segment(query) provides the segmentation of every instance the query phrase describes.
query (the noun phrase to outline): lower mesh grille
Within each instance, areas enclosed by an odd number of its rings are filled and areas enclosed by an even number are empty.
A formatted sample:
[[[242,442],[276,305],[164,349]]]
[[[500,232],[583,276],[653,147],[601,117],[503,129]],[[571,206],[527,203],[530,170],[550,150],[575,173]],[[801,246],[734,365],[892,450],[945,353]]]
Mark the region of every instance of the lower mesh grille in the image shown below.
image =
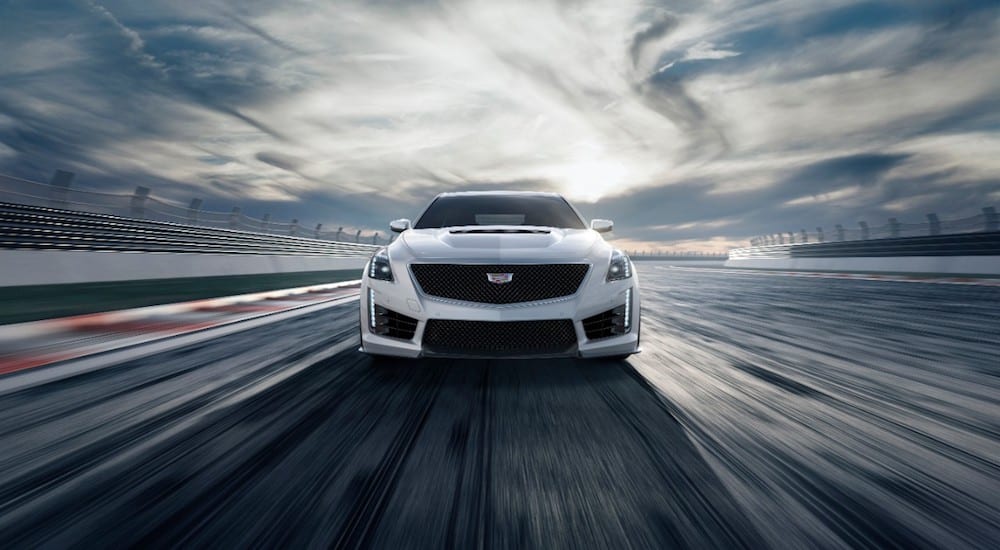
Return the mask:
[[[571,320],[516,321],[500,322],[480,321],[443,320],[432,319],[427,322],[423,337],[423,347],[428,354],[497,356],[538,355],[557,355],[571,353],[575,348],[577,341],[575,329]]]

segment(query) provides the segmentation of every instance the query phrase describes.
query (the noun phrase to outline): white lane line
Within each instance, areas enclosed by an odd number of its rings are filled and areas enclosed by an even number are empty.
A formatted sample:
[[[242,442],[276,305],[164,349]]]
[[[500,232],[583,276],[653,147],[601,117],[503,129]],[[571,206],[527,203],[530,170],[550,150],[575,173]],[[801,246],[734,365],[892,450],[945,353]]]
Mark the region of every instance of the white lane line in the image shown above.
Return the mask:
[[[126,361],[207,341],[245,330],[356,301],[359,296],[355,294],[318,303],[306,304],[293,309],[246,318],[180,335],[142,336],[121,341],[121,346],[96,354],[12,373],[0,378],[0,395],[111,366]]]
[[[12,324],[0,326],[0,339],[21,339],[34,336],[42,336],[68,329],[81,322],[107,324],[122,322],[138,319],[196,311],[200,309],[258,302],[289,296],[305,294],[320,291],[360,285],[360,279],[347,281],[274,290],[256,293],[229,296],[150,306],[128,309]]]

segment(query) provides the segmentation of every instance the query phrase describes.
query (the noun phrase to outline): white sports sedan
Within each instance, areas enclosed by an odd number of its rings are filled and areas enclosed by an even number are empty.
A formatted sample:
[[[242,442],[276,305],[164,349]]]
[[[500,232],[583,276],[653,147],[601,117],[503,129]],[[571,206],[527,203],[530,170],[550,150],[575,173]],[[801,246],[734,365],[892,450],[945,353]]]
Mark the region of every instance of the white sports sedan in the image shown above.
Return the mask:
[[[638,281],[629,257],[606,242],[600,234],[613,230],[612,221],[594,219],[588,229],[577,210],[557,194],[516,192],[443,193],[434,199],[414,225],[406,219],[392,221],[391,228],[401,236],[374,254],[366,267],[361,284],[361,350],[369,354],[408,357],[624,357],[639,351],[640,301]]]

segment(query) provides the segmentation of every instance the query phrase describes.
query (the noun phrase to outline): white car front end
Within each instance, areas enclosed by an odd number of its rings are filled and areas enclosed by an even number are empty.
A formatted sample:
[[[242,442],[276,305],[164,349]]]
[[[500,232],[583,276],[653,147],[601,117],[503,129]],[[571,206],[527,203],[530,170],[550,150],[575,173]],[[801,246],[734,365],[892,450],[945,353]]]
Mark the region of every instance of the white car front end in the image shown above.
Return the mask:
[[[362,279],[360,312],[363,351],[371,354],[407,357],[579,357],[624,356],[639,351],[640,300],[637,277],[627,256],[609,246],[595,230],[517,225],[477,225],[405,230],[395,242],[378,252],[369,263]]]

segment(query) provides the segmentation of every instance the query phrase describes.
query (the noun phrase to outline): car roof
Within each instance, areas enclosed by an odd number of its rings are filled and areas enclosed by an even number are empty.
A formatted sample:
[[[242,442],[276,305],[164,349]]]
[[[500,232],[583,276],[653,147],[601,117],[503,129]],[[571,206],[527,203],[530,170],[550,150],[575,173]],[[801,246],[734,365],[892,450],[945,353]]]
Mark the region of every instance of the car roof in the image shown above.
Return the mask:
[[[518,191],[492,190],[494,191],[471,191],[449,192],[441,193],[436,197],[467,196],[495,196],[499,195],[508,196],[531,196],[554,197],[561,197],[559,193],[545,192]]]

